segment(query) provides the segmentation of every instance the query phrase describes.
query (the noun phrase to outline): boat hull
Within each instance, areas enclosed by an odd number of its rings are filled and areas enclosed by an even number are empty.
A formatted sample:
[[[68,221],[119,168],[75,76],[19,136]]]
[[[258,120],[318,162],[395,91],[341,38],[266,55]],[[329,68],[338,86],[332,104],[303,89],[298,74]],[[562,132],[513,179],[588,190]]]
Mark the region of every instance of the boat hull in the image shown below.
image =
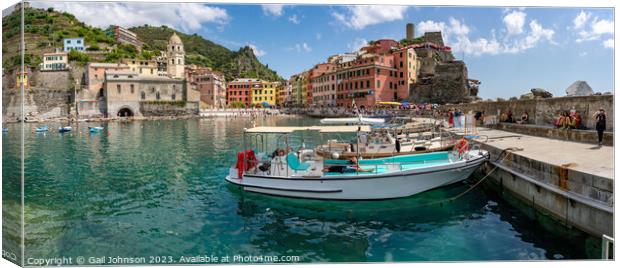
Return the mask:
[[[364,153],[350,152],[339,152],[339,159],[350,159],[353,157],[359,157],[362,159],[371,159],[389,157],[403,155],[411,155],[427,153],[446,151],[451,151],[454,147],[454,145],[447,145],[442,147],[433,149],[422,150],[418,151],[412,151],[390,152],[376,152],[370,153],[362,152]],[[317,148],[316,153],[322,157],[329,159],[332,158],[332,153],[327,151],[319,150]]]
[[[334,176],[314,178],[293,178],[245,175],[242,179],[234,178],[233,173],[225,178],[228,182],[242,187],[246,191],[272,195],[299,198],[335,200],[373,200],[390,199],[406,197],[461,181],[469,177],[487,158],[488,153],[467,161],[463,161],[457,165],[434,167],[386,174],[349,176]]]

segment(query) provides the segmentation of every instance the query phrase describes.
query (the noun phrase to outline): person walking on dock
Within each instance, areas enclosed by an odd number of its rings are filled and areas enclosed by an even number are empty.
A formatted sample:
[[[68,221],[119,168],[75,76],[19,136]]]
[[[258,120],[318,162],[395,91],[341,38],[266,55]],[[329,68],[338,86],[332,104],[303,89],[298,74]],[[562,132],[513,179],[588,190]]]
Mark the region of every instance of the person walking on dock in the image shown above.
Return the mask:
[[[606,116],[605,112],[603,108],[601,108],[596,112],[593,117],[594,117],[596,124],[596,128],[598,136],[598,140],[599,146],[602,146],[603,134],[603,133],[606,128]]]

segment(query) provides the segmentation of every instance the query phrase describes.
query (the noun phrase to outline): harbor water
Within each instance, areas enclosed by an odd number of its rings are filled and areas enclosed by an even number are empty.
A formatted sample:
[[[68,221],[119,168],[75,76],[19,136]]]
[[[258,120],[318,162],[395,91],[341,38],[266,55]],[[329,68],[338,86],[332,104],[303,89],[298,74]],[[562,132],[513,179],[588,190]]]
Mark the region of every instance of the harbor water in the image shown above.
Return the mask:
[[[98,257],[103,256],[136,257],[167,256],[177,259],[183,256],[298,256],[300,262],[469,261],[492,260],[581,259],[600,258],[600,239],[562,225],[492,187],[479,187],[453,202],[424,206],[428,202],[453,197],[469,188],[476,178],[411,197],[393,200],[353,202],[305,200],[266,196],[245,192],[225,182],[224,177],[235,160],[235,152],[242,148],[242,130],[253,123],[247,118],[210,118],[204,119],[116,122],[105,123],[102,132],[90,133],[87,127],[97,125],[93,123],[79,123],[72,132],[61,134],[55,131],[60,125],[51,123],[49,133],[33,133],[34,124],[28,124],[25,139],[25,248],[25,258],[50,258],[68,256]],[[13,123],[2,137],[4,246],[19,245],[18,231],[20,146],[19,125]],[[309,125],[318,123],[314,118],[257,118],[256,125]]]

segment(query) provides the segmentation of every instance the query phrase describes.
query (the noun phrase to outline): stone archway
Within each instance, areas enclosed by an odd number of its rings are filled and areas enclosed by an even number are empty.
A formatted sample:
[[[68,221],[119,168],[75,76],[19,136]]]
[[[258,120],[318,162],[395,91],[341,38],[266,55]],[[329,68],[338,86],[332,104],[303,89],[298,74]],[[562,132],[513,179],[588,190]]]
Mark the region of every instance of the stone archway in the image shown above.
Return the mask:
[[[134,116],[134,112],[128,107],[122,107],[122,108],[118,110],[117,115],[119,117],[132,117]]]

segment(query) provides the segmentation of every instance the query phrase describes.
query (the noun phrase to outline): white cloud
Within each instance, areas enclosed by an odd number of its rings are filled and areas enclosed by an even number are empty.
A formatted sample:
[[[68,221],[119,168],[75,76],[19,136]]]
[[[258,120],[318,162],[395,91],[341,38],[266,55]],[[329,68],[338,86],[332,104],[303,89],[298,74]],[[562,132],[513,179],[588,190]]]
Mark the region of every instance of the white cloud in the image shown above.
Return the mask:
[[[265,4],[267,5],[262,5],[262,9],[265,15],[269,15],[278,17],[284,14],[283,9],[284,5],[278,4]]]
[[[256,45],[252,44],[247,44],[253,51],[254,54],[258,57],[265,56],[263,55],[267,54],[264,50],[260,50]]]
[[[507,34],[510,35],[517,35],[523,33],[523,27],[525,24],[526,17],[526,13],[519,11],[513,11],[504,16],[503,20],[505,27],[506,25]]]
[[[426,32],[436,32],[441,31],[444,39],[447,39],[447,28],[445,23],[443,22],[437,22],[430,20],[426,20],[428,21],[423,21],[417,24],[417,28],[416,31],[423,35]]]
[[[495,55],[503,53],[517,53],[532,48],[539,43],[543,41],[553,44],[556,44],[553,40],[554,31],[549,28],[545,28],[534,19],[529,24],[529,31],[522,27],[519,37],[515,36],[515,31],[500,42],[495,35],[495,30],[491,30],[491,37],[470,38],[471,28],[463,22],[452,17],[446,22],[429,20],[418,23],[419,33],[441,31],[445,44],[452,47],[455,53],[462,52],[471,55],[482,55],[484,54]]]
[[[288,19],[291,23],[295,24],[299,24],[300,23],[300,19],[296,16],[298,15],[293,15],[288,18]]]
[[[469,27],[468,26],[452,17],[450,17],[449,20],[449,27],[448,31],[452,34],[459,35],[457,36],[464,35],[468,35],[470,31]]]
[[[590,13],[582,11],[573,19],[573,25],[575,30],[580,30],[577,34],[576,42],[580,43],[580,42],[597,40],[601,39],[605,35],[614,35],[614,23],[612,20],[600,19],[597,17],[591,19],[592,15]],[[603,42],[604,47],[609,47],[609,39]]]
[[[355,40],[347,45],[350,50],[353,51],[357,51],[368,44],[368,42],[366,39],[360,38],[355,38]]]
[[[378,5],[357,5],[355,6],[347,6],[343,13],[337,12],[333,12],[332,15],[337,21],[350,28],[357,30],[361,30],[370,25],[378,24],[391,21],[402,20],[408,7],[406,6]]]
[[[580,29],[584,27],[586,23],[590,18],[591,17],[591,13],[587,13],[583,11],[582,11],[574,18],[573,23],[574,30],[575,29]]]
[[[608,39],[604,41],[603,44],[605,48],[609,48],[613,49],[614,47],[614,39]]]
[[[321,40],[322,39],[322,35],[320,33],[316,33],[316,38],[317,40]]]
[[[89,25],[105,28],[112,24],[119,25],[124,27],[139,26],[144,24],[155,25],[153,26],[165,25],[185,32],[198,30],[206,23],[213,23],[221,25],[227,24],[231,19],[226,10],[218,7],[213,7],[198,3],[177,3],[173,4],[159,3],[155,4],[134,2],[130,3],[98,2],[31,2],[34,7],[52,7],[57,10],[65,11],[73,14],[80,20]]]
[[[312,51],[312,49],[307,43],[303,42],[304,43],[299,43],[294,45],[294,46],[287,49],[288,50],[290,51],[305,52],[307,53]]]

